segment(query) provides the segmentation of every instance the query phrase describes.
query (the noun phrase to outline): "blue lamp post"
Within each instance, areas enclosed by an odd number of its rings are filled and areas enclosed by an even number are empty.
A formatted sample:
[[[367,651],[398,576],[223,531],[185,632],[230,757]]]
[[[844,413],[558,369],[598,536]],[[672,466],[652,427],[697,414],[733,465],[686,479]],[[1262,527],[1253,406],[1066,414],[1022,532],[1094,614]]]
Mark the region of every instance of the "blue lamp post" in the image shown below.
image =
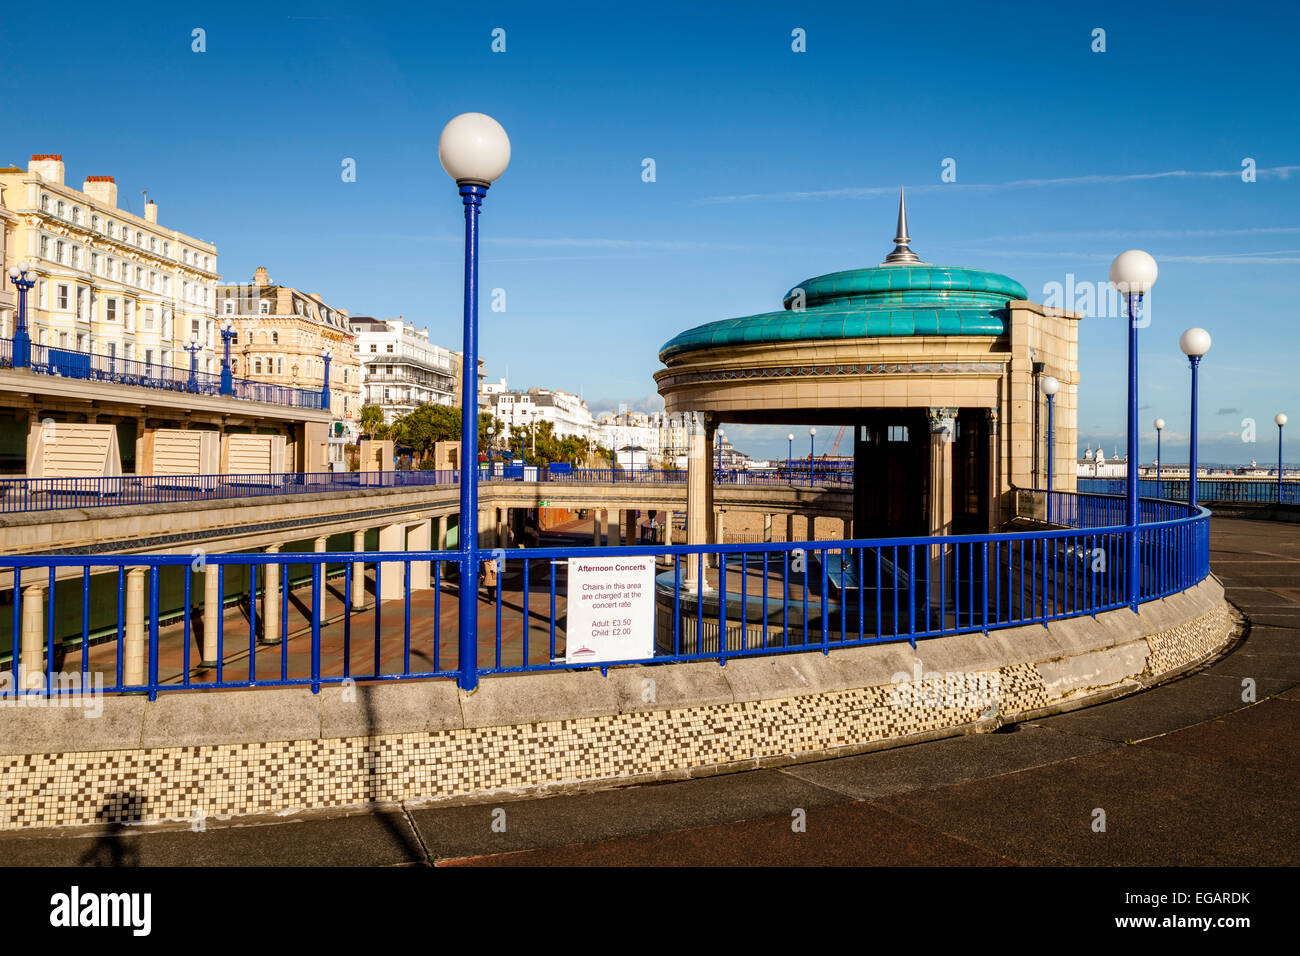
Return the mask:
[[[231,348],[237,335],[232,321],[228,318],[222,325],[220,331],[223,342],[223,356],[219,390],[221,395],[233,395],[233,378],[231,366]]]
[[[490,425],[486,430],[488,441],[488,475],[490,479],[493,474],[493,441],[495,433],[495,429]]]
[[[1162,431],[1165,426],[1165,422],[1163,418],[1155,418],[1153,425],[1157,432],[1156,478],[1157,483],[1156,498],[1162,497],[1161,474],[1162,463],[1161,458],[1161,437]]]
[[[816,427],[811,427],[809,431],[810,437],[810,479],[809,481],[810,487],[814,485],[815,458],[815,443]]]
[[[1128,250],[1116,257],[1110,268],[1109,280],[1127,300],[1128,334],[1128,405],[1126,470],[1127,492],[1126,522],[1127,526],[1126,597],[1131,609],[1137,613],[1140,589],[1139,570],[1139,536],[1140,512],[1137,469],[1138,453],[1138,317],[1142,298],[1152,287],[1158,276],[1157,264],[1149,254],[1140,250]]]
[[[794,436],[793,433],[788,433],[788,440],[787,471],[788,480],[793,484],[792,459],[792,448]]]
[[[716,454],[717,458],[716,469],[715,483],[720,480],[722,469],[722,446],[725,433],[721,428],[716,433]]]
[[[458,185],[465,215],[465,247],[460,506],[458,541],[460,572],[458,607],[459,633],[459,687],[468,691],[477,687],[477,580],[478,560],[477,497],[478,417],[477,412],[478,278],[478,217],[484,196],[493,182],[506,170],[510,157],[510,141],[500,123],[483,113],[463,113],[450,120],[440,135],[438,153],[444,169]]]
[[[1274,420],[1278,427],[1279,442],[1278,443],[1278,464],[1277,495],[1278,503],[1281,504],[1283,499],[1283,461],[1282,457],[1283,441],[1283,428],[1289,419],[1285,413],[1278,413]]]
[[[202,344],[196,336],[192,336],[190,340],[182,347],[190,354],[190,370],[187,385],[188,390],[195,393],[199,391],[198,387],[197,372],[197,355],[202,348]]]
[[[1047,420],[1046,501],[1046,521],[1050,524],[1053,519],[1053,496],[1054,484],[1053,480],[1054,458],[1054,398],[1059,389],[1059,382],[1055,377],[1047,376],[1040,380],[1040,390],[1047,400]]]
[[[332,355],[328,348],[322,348],[321,355],[324,363],[323,382],[320,395],[321,409],[327,412],[331,410],[330,389],[330,364],[332,359]]]
[[[1202,328],[1192,328],[1185,331],[1180,338],[1180,347],[1189,358],[1191,369],[1191,430],[1189,460],[1189,503],[1194,506],[1198,503],[1197,487],[1198,411],[1198,372],[1201,359],[1208,351],[1211,345],[1211,336]]]
[[[32,270],[32,265],[26,262],[20,262],[9,269],[9,275],[12,282],[18,290],[18,302],[16,326],[13,338],[12,368],[29,367],[31,363],[31,341],[27,327],[26,304],[26,294],[37,282],[36,274]]]

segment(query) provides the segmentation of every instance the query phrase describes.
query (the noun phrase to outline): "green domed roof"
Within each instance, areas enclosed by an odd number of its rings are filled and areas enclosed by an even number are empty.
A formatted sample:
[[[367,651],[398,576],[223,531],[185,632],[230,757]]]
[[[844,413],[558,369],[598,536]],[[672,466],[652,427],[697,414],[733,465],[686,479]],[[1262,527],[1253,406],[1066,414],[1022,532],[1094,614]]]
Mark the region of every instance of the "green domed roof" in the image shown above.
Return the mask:
[[[784,310],[707,323],[677,335],[661,348],[660,360],[692,350],[732,345],[867,337],[938,335],[988,336],[1004,334],[1009,314],[1008,301],[1027,299],[1025,287],[1009,277],[991,272],[910,262],[837,272],[812,278],[791,289],[783,299]]]

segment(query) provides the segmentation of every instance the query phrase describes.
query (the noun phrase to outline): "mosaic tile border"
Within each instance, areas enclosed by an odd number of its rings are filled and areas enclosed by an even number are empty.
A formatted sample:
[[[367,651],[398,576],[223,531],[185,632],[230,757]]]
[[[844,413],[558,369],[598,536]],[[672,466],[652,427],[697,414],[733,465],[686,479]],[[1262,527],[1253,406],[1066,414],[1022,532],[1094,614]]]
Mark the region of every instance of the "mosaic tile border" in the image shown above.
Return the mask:
[[[1054,704],[1036,664],[1023,663],[999,667],[997,707],[970,698],[899,706],[896,687],[884,685],[767,700],[728,703],[485,728],[341,738],[69,753],[0,756],[0,830],[32,827],[196,819],[203,817],[327,809],[415,799],[458,797],[507,789],[542,788],[559,784],[604,783],[649,775],[678,775],[755,760],[850,750],[872,743],[961,728],[996,714],[1015,717]],[[1224,642],[1233,627],[1226,604],[1220,603],[1207,613],[1146,638],[1150,651],[1143,679],[1196,662]]]

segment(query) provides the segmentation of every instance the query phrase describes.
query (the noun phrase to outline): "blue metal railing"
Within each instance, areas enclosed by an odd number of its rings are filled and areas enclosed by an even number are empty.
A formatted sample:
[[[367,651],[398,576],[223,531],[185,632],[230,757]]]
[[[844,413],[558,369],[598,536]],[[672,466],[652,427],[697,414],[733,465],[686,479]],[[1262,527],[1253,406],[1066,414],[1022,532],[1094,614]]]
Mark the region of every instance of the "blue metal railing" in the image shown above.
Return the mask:
[[[0,478],[0,514],[83,508],[241,498],[274,495],[344,491],[362,488],[392,488],[458,484],[459,471],[411,471],[204,475],[35,478]],[[503,473],[499,462],[490,477],[487,464],[480,464],[480,478],[485,481],[533,481],[558,484],[601,485],[616,483],[685,484],[686,471],[614,471],[612,479],[610,469],[578,469],[556,472],[531,466],[517,478]],[[716,475],[718,485],[783,485],[758,472],[756,481],[744,472]]]
[[[152,698],[166,690],[304,685],[429,678],[587,667],[567,663],[567,559],[653,556],[657,566],[651,657],[596,665],[712,660],[905,641],[1048,622],[1127,607],[1130,529],[1110,523],[1123,499],[1056,493],[1066,528],[977,535],[733,545],[484,550],[482,561],[495,560],[501,586],[484,599],[475,591],[481,628],[476,660],[460,661],[456,635],[443,622],[456,620],[458,551],[424,551],[264,554],[68,556],[0,557],[0,635],[9,630],[9,656],[18,666],[18,685],[37,693],[65,693],[69,675],[100,676],[105,692],[145,692]],[[1143,502],[1145,521],[1136,531],[1139,602],[1155,600],[1194,586],[1209,574],[1208,511],[1176,502]],[[204,608],[205,576],[215,574],[213,606]],[[707,581],[704,590],[688,587],[691,578]]]
[[[362,489],[428,486],[458,484],[459,474],[455,471],[387,471],[383,472],[345,472],[257,474],[34,478],[0,478],[0,513],[32,512],[63,509],[198,501],[278,495],[351,491]]]
[[[100,354],[32,344],[30,369],[37,373],[71,378],[206,395],[220,395],[220,375],[132,360]],[[265,383],[244,379],[233,379],[233,394],[235,398],[307,409],[322,409],[321,389],[299,388]],[[13,346],[12,339],[0,339],[0,368],[12,367]]]
[[[1277,503],[1279,499],[1279,486],[1277,478],[1197,478],[1197,503]],[[1139,478],[1139,494],[1154,497],[1186,501],[1189,495],[1189,480],[1185,478],[1162,478],[1158,480],[1154,478]],[[1126,485],[1124,478],[1081,478],[1077,479],[1078,491],[1105,494],[1124,494]],[[1281,504],[1300,504],[1300,479],[1284,478],[1281,487]]]

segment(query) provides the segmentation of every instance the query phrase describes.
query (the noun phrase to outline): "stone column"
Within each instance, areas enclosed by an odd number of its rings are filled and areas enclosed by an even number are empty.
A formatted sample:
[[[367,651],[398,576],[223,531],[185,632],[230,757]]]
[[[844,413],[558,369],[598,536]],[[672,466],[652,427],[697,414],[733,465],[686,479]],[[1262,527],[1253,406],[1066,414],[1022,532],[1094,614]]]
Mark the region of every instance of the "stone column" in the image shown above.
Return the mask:
[[[795,541],[795,515],[791,513],[786,515],[786,541],[791,542]]]
[[[218,642],[218,634],[223,613],[223,602],[219,587],[219,566],[208,563],[204,568],[203,640],[200,667],[213,668],[217,666],[219,653]]]
[[[1001,491],[999,477],[999,411],[995,408],[985,409],[988,432],[988,531],[994,534],[1000,527],[1000,502]]]
[[[628,545],[633,545],[638,543],[637,532],[638,528],[637,511],[629,509],[623,512],[625,520],[624,539],[624,543]]]
[[[930,438],[929,450],[927,527],[929,536],[950,535],[952,522],[952,448],[955,435],[954,408],[932,407],[927,410]],[[930,548],[929,568],[935,595],[940,579],[940,565],[945,559],[946,548],[937,545]]]
[[[127,569],[126,582],[123,663],[123,683],[134,687],[143,684],[145,679],[144,606],[144,592],[145,572],[143,568]]]
[[[354,610],[363,608],[365,603],[365,561],[353,561],[351,568],[352,579],[351,592],[351,605]],[[353,551],[359,553],[365,551],[365,530],[359,530],[353,532]]]
[[[413,551],[426,551],[431,550],[431,525],[427,518],[407,528],[407,549]],[[410,585],[412,591],[430,589],[430,562],[423,560],[411,562]]]
[[[718,508],[715,514],[715,531],[716,539],[714,543],[721,545],[725,543],[725,509]]]
[[[498,508],[496,511],[496,524],[495,547],[500,548],[504,548],[509,547],[509,508]]]
[[[707,442],[703,425],[696,414],[692,414],[688,430],[686,529],[686,545],[703,545],[708,543],[711,503],[711,457],[706,454]],[[690,555],[685,557],[685,586],[693,590],[700,588],[697,556]]]
[[[448,550],[447,549],[448,516],[445,514],[436,517],[435,544],[433,550],[442,551]],[[438,577],[440,580],[445,577],[446,562],[442,562],[439,566]]]
[[[328,550],[327,545],[328,540],[326,536],[319,536],[314,539],[314,553],[327,553]]]
[[[773,539],[773,516],[770,512],[763,515],[763,538],[764,542],[771,542]]]
[[[273,563],[269,563],[264,566],[264,593],[260,608],[260,617],[263,627],[263,643],[270,645],[279,644],[282,639],[280,630],[281,618],[280,565]],[[265,553],[269,555],[279,555],[279,545],[265,547]]]
[[[663,544],[670,545],[673,543],[672,537],[673,525],[673,511],[659,511],[658,520],[662,529],[662,534],[661,539]]]
[[[25,690],[38,690],[44,688],[44,653],[45,641],[44,636],[45,624],[44,619],[46,588],[37,584],[22,588],[21,653],[21,666],[18,673],[18,685]]]
[[[404,598],[404,563],[390,561],[382,563],[379,600],[397,600]],[[379,531],[379,552],[402,552],[405,547],[405,524],[397,523],[384,526]]]
[[[593,547],[601,547],[603,543],[604,527],[604,509],[593,508],[591,512],[593,520]]]
[[[718,423],[710,418],[706,418],[704,425],[703,465],[707,476],[704,485],[705,500],[704,511],[706,526],[705,530],[706,538],[704,543],[715,544],[719,543],[714,502],[715,498],[715,484],[716,480],[715,467],[716,450],[715,445]],[[716,556],[711,556],[706,560],[709,566],[716,567]]]

